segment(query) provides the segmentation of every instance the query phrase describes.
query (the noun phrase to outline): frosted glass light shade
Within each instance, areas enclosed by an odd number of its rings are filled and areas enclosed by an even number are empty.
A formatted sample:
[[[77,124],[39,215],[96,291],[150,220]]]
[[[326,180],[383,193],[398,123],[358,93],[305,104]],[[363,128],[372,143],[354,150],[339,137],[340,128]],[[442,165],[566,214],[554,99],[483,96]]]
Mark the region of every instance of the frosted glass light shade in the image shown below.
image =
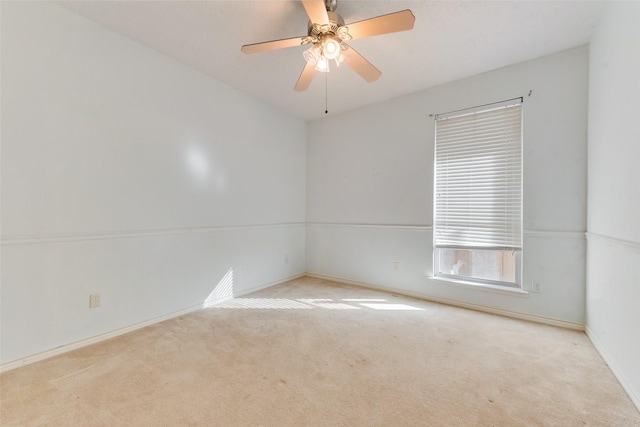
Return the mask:
[[[320,49],[314,46],[309,49],[303,52],[303,56],[306,62],[312,65],[318,64],[317,63],[321,56]]]
[[[323,56],[329,59],[334,59],[339,56],[341,52],[341,48],[340,44],[334,38],[329,38],[324,41],[323,46],[322,52]]]
[[[318,60],[316,65],[315,70],[321,72],[329,72],[330,70],[329,64],[329,60],[323,56],[321,56]]]

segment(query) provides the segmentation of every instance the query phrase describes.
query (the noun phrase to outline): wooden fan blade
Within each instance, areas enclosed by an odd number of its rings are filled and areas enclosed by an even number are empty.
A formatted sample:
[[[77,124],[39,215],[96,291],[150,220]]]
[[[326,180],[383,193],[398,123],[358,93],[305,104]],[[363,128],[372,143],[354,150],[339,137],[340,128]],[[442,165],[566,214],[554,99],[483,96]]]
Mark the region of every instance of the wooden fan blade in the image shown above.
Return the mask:
[[[314,75],[315,69],[315,65],[307,63],[302,72],[294,88],[294,90],[299,92],[304,91],[308,88],[311,82]]]
[[[302,44],[303,37],[294,37],[296,38],[283,39],[264,42],[251,44],[246,45],[242,46],[241,51],[246,54],[251,54],[263,52],[273,50],[299,46]]]
[[[310,19],[311,23],[323,25],[325,24],[329,24],[329,19],[326,8],[324,0],[302,0],[303,5]]]
[[[405,10],[360,21],[347,25],[349,33],[353,39],[364,38],[389,33],[409,30],[414,27],[415,17],[409,9]]]
[[[378,79],[382,73],[367,60],[351,47],[343,52],[344,62],[358,74],[368,82],[372,82]]]

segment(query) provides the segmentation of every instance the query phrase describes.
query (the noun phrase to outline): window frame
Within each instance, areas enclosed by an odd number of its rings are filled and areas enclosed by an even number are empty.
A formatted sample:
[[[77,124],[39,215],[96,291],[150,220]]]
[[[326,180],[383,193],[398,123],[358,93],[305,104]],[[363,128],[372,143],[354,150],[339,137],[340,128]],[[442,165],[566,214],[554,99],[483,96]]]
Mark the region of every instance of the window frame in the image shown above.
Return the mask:
[[[524,176],[523,158],[524,154],[524,118],[523,97],[478,106],[441,114],[435,115],[434,140],[434,170],[433,195],[434,199],[433,212],[433,278],[449,281],[490,287],[508,290],[523,290],[522,269],[524,244],[523,215],[524,196],[523,192]],[[438,230],[437,225],[438,195],[437,191],[438,185],[438,120],[454,118],[486,112],[500,108],[509,108],[517,105],[520,109],[519,154],[519,167],[520,175],[519,198],[520,205],[519,220],[519,233],[520,247],[483,247],[472,242],[467,245],[444,245],[436,243]],[[472,251],[476,250],[491,251],[515,251],[515,281],[511,282],[457,274],[445,273],[440,271],[441,249],[458,249]]]

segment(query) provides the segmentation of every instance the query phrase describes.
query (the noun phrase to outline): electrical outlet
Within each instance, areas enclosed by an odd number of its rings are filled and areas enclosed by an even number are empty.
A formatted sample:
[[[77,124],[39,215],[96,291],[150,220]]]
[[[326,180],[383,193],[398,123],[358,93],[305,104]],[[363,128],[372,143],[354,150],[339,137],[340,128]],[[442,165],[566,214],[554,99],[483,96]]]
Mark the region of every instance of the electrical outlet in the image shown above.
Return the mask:
[[[393,262],[393,271],[398,272],[400,269],[400,263],[398,262]]]
[[[101,297],[99,293],[94,293],[96,294],[90,294],[89,299],[89,307],[92,308],[96,308],[101,306]]]
[[[532,282],[531,292],[536,293],[542,293],[543,287],[541,283],[537,282]]]
[[[284,263],[287,264],[289,264],[289,258],[288,254],[286,255],[285,255],[284,259]]]

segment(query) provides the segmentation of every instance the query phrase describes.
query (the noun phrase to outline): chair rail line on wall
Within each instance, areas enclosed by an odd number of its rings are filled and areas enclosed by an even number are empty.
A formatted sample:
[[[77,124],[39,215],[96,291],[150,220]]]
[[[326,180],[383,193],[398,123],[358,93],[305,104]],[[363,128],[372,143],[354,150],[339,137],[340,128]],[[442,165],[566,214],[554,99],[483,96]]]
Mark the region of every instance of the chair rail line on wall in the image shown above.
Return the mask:
[[[160,229],[136,230],[110,231],[91,233],[46,234],[40,235],[16,236],[3,236],[0,240],[2,246],[45,243],[54,243],[78,241],[134,238],[196,233],[209,233],[227,231],[233,231],[253,229],[299,227],[306,225],[304,222],[285,222],[281,223],[250,224],[242,225],[215,226],[203,227],[184,227]]]

